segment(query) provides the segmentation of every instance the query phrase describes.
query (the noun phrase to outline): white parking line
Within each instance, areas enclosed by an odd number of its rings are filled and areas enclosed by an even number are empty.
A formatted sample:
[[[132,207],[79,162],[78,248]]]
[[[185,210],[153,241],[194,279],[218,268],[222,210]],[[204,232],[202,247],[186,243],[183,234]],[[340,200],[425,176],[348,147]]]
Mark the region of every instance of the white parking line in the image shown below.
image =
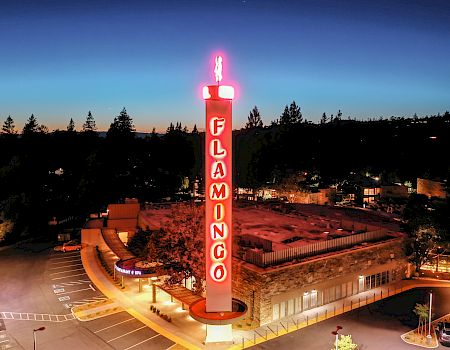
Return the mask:
[[[172,345],[165,350],[170,350],[171,349],[177,345],[177,343],[176,343]]]
[[[138,331],[144,328],[147,328],[147,326],[143,325],[145,326],[143,326],[132,331],[126,333],[114,338],[109,340],[109,341],[106,342],[109,343],[113,341],[123,337],[127,335]]]
[[[55,265],[60,264],[64,264],[70,262],[75,262],[75,261],[79,262],[82,260],[78,259],[73,259],[73,260],[58,262],[51,262],[49,263]]]
[[[128,350],[134,348],[134,347],[139,345],[152,339],[156,337],[160,336],[160,334],[157,334],[147,339],[133,345],[124,349],[124,350]]]
[[[82,289],[73,291],[65,292],[61,292],[61,294],[69,294],[82,291],[91,290],[91,288],[85,288],[87,289]]]
[[[128,322],[132,320],[134,320],[134,318],[131,318],[124,321],[120,322],[117,323],[104,328],[96,331],[93,333],[98,333],[102,331],[106,330],[121,324]]]
[[[54,261],[59,260],[57,261],[62,260],[69,259],[73,258],[77,256],[79,257],[81,255],[77,254],[71,254],[73,255],[63,257],[55,258],[50,258],[49,260],[51,261],[56,260]]]
[[[33,321],[40,321],[61,322],[74,319],[73,314],[62,315],[40,314],[31,313],[9,312],[0,312],[0,319],[12,320]]]
[[[50,268],[50,270],[59,269],[67,267],[71,267],[78,266],[82,265],[82,263],[78,263],[78,264],[67,265],[63,266]]]
[[[53,278],[50,280],[55,280],[66,279],[72,277],[86,275],[86,273],[80,273],[82,274],[77,274],[68,276]]]
[[[50,275],[54,275],[61,274],[65,273],[78,271],[83,270],[85,269],[83,268],[79,268],[77,269],[76,269],[64,271],[52,273],[50,273]]]
[[[59,288],[67,286],[81,285],[82,284],[91,283],[91,281],[89,280],[76,280],[78,281],[64,282],[60,282],[59,284],[55,284],[54,283],[53,288]]]

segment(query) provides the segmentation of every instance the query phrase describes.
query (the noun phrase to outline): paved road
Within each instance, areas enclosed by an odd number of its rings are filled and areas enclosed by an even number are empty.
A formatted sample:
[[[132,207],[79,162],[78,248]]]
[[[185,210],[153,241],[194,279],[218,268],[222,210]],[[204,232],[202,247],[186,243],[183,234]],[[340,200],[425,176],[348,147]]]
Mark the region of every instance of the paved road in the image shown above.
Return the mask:
[[[0,347],[6,344],[13,345],[12,349],[33,349],[33,329],[44,326],[45,330],[37,333],[39,350],[62,349],[92,349],[139,350],[144,349],[165,350],[170,348],[174,343],[146,326],[125,312],[120,313],[87,322],[80,322],[72,317],[70,307],[106,298],[88,278],[82,265],[79,252],[56,252],[30,245],[29,249],[10,249],[0,252],[0,278],[2,289],[0,296],[0,316],[6,329],[0,336]]]
[[[359,350],[409,350],[417,348],[407,344],[400,339],[400,335],[416,327],[417,319],[412,311],[417,302],[422,303],[427,302],[429,289],[415,289],[367,306],[300,330],[250,348],[252,349],[294,349],[317,350],[331,349],[335,338],[331,333],[339,325],[343,326],[342,334],[351,334]],[[450,289],[446,288],[434,289],[434,296],[433,319],[440,317],[450,312]],[[449,349],[440,345],[438,349]]]

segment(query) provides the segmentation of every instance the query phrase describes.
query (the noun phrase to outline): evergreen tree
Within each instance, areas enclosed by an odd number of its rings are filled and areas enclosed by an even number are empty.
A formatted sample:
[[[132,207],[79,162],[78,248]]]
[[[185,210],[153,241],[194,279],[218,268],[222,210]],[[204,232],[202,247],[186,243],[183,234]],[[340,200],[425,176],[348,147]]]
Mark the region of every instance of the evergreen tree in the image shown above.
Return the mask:
[[[286,125],[291,124],[291,121],[289,111],[289,107],[286,105],[284,110],[282,114],[279,119],[280,126],[281,125]]]
[[[293,101],[290,106],[289,108],[289,112],[291,120],[293,124],[301,123],[303,121],[303,117],[299,105],[298,107],[295,101]]]
[[[166,133],[170,133],[174,131],[175,129],[175,128],[172,122],[171,122],[169,127],[167,128]]]
[[[11,135],[17,134],[17,131],[15,129],[14,121],[13,120],[10,115],[9,115],[4,122],[2,129],[2,133],[6,134]]]
[[[91,111],[89,111],[86,120],[86,122],[84,123],[82,128],[83,132],[95,132],[97,129],[95,121],[91,113]]]
[[[303,117],[299,106],[298,107],[295,101],[293,101],[290,105],[289,107],[286,105],[282,115],[280,117],[280,125],[289,125],[298,124],[302,122],[303,121]]]
[[[41,124],[38,128],[38,132],[44,134],[45,134],[49,133],[49,130],[47,126],[43,124]]]
[[[23,128],[22,133],[23,135],[27,135],[35,133],[40,132],[40,128],[38,124],[37,120],[34,116],[34,114],[32,114],[25,124]]]
[[[118,117],[115,117],[113,122],[110,126],[106,136],[113,136],[111,137],[117,136],[121,137],[123,136],[127,137],[134,136],[135,131],[132,119],[128,114],[124,106]]]
[[[327,117],[325,111],[322,115],[320,122],[320,124],[326,124],[327,122]]]
[[[252,128],[261,127],[263,126],[263,124],[260,113],[256,105],[250,112],[248,117],[248,121],[246,124],[245,128],[248,129]]]
[[[71,118],[69,123],[67,127],[67,131],[70,132],[74,132],[75,130],[75,125],[73,119]]]
[[[198,134],[198,130],[196,125],[195,123],[191,133],[194,134]]]

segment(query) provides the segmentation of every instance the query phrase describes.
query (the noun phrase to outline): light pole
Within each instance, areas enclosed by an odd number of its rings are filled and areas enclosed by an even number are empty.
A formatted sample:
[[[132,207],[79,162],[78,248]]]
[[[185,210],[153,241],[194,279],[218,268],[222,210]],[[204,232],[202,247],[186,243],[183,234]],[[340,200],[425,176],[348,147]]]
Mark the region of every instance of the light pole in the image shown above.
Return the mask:
[[[34,347],[34,350],[36,350],[37,349],[36,344],[36,333],[37,331],[41,331],[45,330],[45,327],[44,326],[33,330]]]
[[[430,291],[429,311],[429,323],[427,339],[427,343],[430,344],[431,342],[431,337],[432,339],[431,332],[431,326],[432,308],[432,291]]]
[[[333,331],[332,334],[335,335],[335,350],[338,350],[338,338],[339,332],[343,327],[338,325],[336,328],[336,331]]]

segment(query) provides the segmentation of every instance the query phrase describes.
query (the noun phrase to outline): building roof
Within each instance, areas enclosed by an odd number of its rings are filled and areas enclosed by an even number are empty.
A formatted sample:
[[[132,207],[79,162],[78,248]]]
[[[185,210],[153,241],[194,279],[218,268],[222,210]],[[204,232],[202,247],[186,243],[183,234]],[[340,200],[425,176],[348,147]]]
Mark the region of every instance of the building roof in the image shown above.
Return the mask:
[[[137,219],[139,213],[140,207],[139,203],[127,203],[123,204],[109,204],[108,207],[108,219],[110,220],[121,219]]]
[[[293,204],[273,206],[254,204],[244,206],[240,204],[233,207],[233,233],[237,235],[254,236],[273,242],[271,247],[274,251],[307,245],[328,239],[348,236],[360,230],[370,230],[384,229],[392,231],[399,231],[398,222],[391,221],[388,216],[382,216],[378,214],[362,210],[314,205]],[[170,221],[171,208],[162,208],[160,209],[148,209],[140,212],[141,222],[149,225],[150,229],[157,229],[164,227],[164,223]],[[286,208],[290,208],[286,213],[281,212]]]

